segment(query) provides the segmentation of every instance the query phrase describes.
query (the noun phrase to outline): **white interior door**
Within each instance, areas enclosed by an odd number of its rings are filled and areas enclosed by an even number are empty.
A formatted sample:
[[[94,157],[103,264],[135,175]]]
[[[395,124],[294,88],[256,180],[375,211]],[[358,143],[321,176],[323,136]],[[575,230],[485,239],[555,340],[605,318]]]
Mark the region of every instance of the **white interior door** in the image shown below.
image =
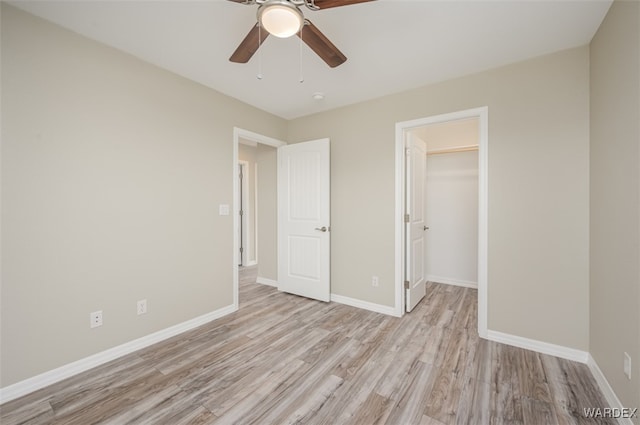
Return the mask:
[[[278,289],[287,292],[323,301],[330,301],[330,148],[329,139],[320,140],[288,145],[278,148]]]
[[[410,312],[426,294],[426,232],[428,228],[426,222],[426,198],[425,194],[426,184],[426,142],[414,137],[409,137],[406,153],[406,213],[408,217],[406,225],[406,266],[405,270],[406,306],[406,311]]]

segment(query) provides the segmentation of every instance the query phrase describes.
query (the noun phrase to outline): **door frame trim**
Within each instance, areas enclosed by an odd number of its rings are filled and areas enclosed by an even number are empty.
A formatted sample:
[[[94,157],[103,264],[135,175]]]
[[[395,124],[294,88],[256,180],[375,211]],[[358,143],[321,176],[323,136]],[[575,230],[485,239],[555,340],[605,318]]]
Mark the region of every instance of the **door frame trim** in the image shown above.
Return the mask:
[[[464,110],[396,123],[395,148],[395,289],[395,300],[394,311],[396,316],[400,317],[404,316],[404,257],[405,253],[404,218],[404,205],[405,201],[404,184],[405,166],[404,162],[405,152],[405,132],[417,127],[463,119],[474,118],[479,119],[479,140],[478,155],[479,159],[478,226],[478,332],[479,336],[486,339],[488,334],[488,141],[488,106]]]
[[[241,139],[257,144],[262,144],[277,148],[288,144],[286,142],[244,129],[235,127],[233,129],[233,160],[231,170],[232,170],[233,192],[233,254],[232,258],[233,282],[233,302],[234,310],[239,309],[239,295],[238,254],[239,244],[238,237],[238,230],[239,222],[238,218],[239,210],[237,170],[239,145]],[[256,246],[256,257],[257,255],[257,244]]]
[[[238,264],[244,266],[248,266],[248,239],[248,227],[247,211],[250,209],[244,204],[246,200],[248,204],[249,181],[246,178],[247,171],[249,167],[249,161],[238,160],[238,165],[243,169],[242,190],[242,199],[239,200],[239,209],[242,202],[245,214],[242,215],[242,220],[238,220],[239,228],[242,228],[242,239],[239,245],[245,248],[242,254],[239,256],[240,260]]]

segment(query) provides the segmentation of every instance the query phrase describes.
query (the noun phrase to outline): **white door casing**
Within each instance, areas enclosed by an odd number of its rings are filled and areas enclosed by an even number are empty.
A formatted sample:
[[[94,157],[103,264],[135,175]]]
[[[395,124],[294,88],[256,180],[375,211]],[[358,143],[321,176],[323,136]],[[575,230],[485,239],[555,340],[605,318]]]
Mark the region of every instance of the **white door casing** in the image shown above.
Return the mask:
[[[293,144],[278,148],[278,289],[287,292],[327,302],[330,300],[330,143],[328,138],[314,141]]]
[[[414,137],[408,137],[406,152],[406,213],[409,219],[406,225],[406,261],[405,278],[408,283],[406,290],[406,311],[410,312],[426,294],[426,235],[428,228],[426,222],[426,159],[426,142]]]
[[[239,265],[244,266],[248,265],[248,254],[249,250],[248,235],[249,231],[248,220],[249,214],[248,191],[248,172],[247,174],[248,165],[248,161],[238,161],[238,187],[239,191],[238,196],[239,203],[238,222],[238,240],[240,245],[238,254],[240,260]]]

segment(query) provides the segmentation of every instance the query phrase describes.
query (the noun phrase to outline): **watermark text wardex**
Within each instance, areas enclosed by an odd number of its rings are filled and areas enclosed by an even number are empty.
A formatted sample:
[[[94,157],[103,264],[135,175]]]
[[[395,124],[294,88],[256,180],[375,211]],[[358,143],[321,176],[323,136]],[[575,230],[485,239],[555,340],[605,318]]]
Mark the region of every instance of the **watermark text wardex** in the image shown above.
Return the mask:
[[[585,417],[590,418],[613,418],[617,419],[622,418],[636,418],[638,414],[638,408],[601,408],[583,408],[583,413]]]

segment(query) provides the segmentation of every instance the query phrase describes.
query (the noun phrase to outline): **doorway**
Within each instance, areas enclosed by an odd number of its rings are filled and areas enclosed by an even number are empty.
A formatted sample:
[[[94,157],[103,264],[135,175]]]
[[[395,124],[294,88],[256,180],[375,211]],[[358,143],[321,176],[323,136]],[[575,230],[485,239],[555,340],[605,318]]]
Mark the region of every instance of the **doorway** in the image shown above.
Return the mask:
[[[476,117],[428,125],[409,132],[427,142],[426,205],[426,215],[430,228],[426,242],[427,261],[426,266],[428,281],[473,288],[477,290],[478,246],[478,155],[479,121]]]
[[[234,128],[233,139],[233,260],[233,303],[236,310],[239,306],[239,280],[238,265],[249,265],[258,264],[258,283],[276,286],[277,282],[276,225],[277,192],[276,169],[276,151],[278,147],[285,146],[285,142],[239,128]],[[255,163],[252,167],[250,160],[244,160],[247,164],[241,185],[239,175],[239,169],[241,150],[250,152],[251,148],[255,149]],[[254,183],[256,189],[252,200],[248,187],[250,182]],[[248,254],[243,264],[240,249],[242,245],[242,254]],[[249,219],[251,213],[247,213],[247,205],[253,213],[253,220]],[[245,188],[244,192],[246,196],[241,196],[241,189],[243,185]],[[254,252],[253,260],[249,252]],[[245,198],[244,204],[241,198]],[[241,226],[243,220],[245,225]]]
[[[407,246],[406,219],[407,192],[406,183],[407,170],[406,159],[406,142],[411,132],[416,129],[427,126],[463,120],[476,119],[478,123],[478,133],[477,160],[478,164],[477,235],[477,276],[478,298],[478,334],[485,339],[487,335],[487,260],[488,168],[488,107],[483,107],[451,113],[396,123],[396,171],[395,258],[395,299],[394,314],[401,317],[405,313],[406,293],[405,284],[407,280],[406,265],[409,254]]]

